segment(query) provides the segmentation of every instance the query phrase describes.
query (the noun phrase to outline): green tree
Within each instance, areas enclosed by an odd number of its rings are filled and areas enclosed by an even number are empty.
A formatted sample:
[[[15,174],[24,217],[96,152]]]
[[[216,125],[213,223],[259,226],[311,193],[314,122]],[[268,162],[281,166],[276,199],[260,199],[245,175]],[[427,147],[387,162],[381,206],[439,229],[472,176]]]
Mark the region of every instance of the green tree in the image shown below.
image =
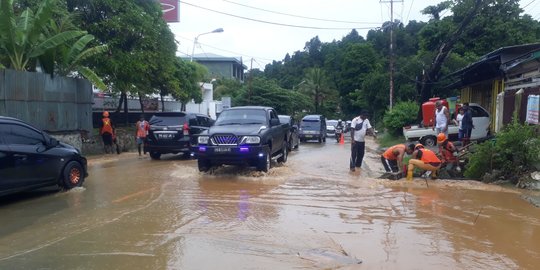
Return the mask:
[[[8,60],[5,66],[18,70],[35,70],[37,59],[48,51],[64,44],[72,40],[85,34],[85,31],[73,30],[63,31],[52,35],[49,30],[48,26],[54,22],[53,17],[53,9],[55,6],[55,0],[46,0],[41,3],[35,12],[29,6],[19,14],[15,14],[13,0],[2,0],[0,3],[0,54],[6,55],[4,61]]]
[[[313,104],[314,112],[318,114],[323,113],[321,109],[324,103],[324,99],[331,99],[337,97],[337,91],[331,88],[329,84],[325,73],[323,69],[319,68],[309,68],[306,72],[304,79],[305,83],[300,86],[300,91],[311,99]]]
[[[105,81],[113,91],[120,94],[121,100],[117,112],[124,104],[124,110],[127,114],[127,93],[142,95],[156,93],[156,78],[165,79],[157,76],[158,70],[169,71],[168,75],[174,73],[173,63],[169,62],[164,67],[160,68],[161,62],[164,58],[159,56],[160,53],[167,53],[172,56],[176,50],[173,38],[165,38],[164,32],[169,31],[162,18],[161,9],[157,1],[135,0],[66,0],[69,12],[80,12],[78,24],[96,38],[94,43],[101,44],[107,44],[109,50],[107,54],[96,55],[87,62]],[[170,84],[170,90],[175,90]],[[174,94],[182,96],[179,92]]]

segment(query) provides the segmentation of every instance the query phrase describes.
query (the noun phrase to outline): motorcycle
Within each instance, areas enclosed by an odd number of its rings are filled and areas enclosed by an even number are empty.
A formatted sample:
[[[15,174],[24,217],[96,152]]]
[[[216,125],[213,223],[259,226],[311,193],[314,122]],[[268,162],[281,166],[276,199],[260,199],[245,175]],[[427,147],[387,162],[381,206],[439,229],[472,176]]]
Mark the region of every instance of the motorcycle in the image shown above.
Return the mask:
[[[343,128],[339,126],[336,126],[335,130],[335,134],[336,142],[339,143],[342,135],[343,133]]]

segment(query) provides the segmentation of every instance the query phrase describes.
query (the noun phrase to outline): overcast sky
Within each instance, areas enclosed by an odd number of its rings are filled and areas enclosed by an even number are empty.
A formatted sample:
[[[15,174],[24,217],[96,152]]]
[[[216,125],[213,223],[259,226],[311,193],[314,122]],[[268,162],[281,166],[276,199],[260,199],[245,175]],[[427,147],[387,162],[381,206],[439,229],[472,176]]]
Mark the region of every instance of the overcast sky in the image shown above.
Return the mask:
[[[390,20],[390,4],[375,0],[209,0],[181,0],[180,5],[180,23],[169,23],[169,25],[179,43],[178,56],[189,57],[192,52],[194,40],[197,35],[223,27],[224,32],[201,35],[198,40],[200,45],[195,47],[195,55],[208,53],[231,57],[242,57],[244,63],[249,69],[253,58],[253,68],[264,70],[264,66],[274,60],[278,61],[283,59],[285,55],[303,49],[306,42],[317,35],[322,42],[339,40],[354,28],[365,37],[369,28],[381,27],[382,22]],[[427,6],[438,4],[441,0],[404,0],[400,2],[394,0],[394,18],[406,23],[411,20],[428,21],[428,17],[419,12]],[[540,0],[521,0],[520,2],[525,11],[536,19],[540,19]]]

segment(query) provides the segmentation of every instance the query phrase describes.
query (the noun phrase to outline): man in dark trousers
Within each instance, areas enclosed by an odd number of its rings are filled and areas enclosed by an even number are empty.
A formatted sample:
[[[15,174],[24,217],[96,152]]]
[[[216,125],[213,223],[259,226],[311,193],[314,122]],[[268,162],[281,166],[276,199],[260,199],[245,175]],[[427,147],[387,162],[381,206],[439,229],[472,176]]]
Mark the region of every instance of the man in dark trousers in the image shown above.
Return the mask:
[[[464,109],[463,119],[462,120],[461,127],[463,131],[463,139],[462,137],[463,143],[462,141],[463,146],[467,146],[470,142],[471,135],[472,131],[474,128],[472,117],[472,112],[469,106],[469,103],[464,103],[462,108]]]
[[[368,114],[367,111],[362,111],[360,115],[352,120],[351,125],[351,150],[350,167],[350,171],[352,172],[356,171],[356,168],[361,168],[365,151],[365,138],[366,134],[374,134],[373,129],[370,122],[367,118]]]

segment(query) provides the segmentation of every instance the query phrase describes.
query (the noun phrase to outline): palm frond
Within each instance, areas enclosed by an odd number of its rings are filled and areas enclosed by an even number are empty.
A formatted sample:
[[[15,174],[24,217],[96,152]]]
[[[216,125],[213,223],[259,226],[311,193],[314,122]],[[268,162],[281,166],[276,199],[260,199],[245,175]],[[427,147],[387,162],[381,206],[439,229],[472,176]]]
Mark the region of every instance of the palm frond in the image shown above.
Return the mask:
[[[36,57],[42,55],[46,51],[52,48],[54,48],[65,43],[70,40],[78,37],[87,33],[84,31],[67,31],[58,34],[46,40],[34,48],[33,48],[29,54],[29,57]]]
[[[17,43],[20,47],[27,43],[28,39],[29,29],[33,28],[34,19],[34,15],[32,11],[28,8],[19,16],[16,28],[17,36]]]
[[[74,63],[76,61],[74,61],[80,54],[84,49],[88,43],[94,39],[94,35],[87,34],[78,39],[71,47],[65,59],[64,58],[64,62],[66,65],[70,65]]]
[[[37,11],[35,12],[34,17],[34,26],[29,34],[29,38],[36,38],[39,34],[40,33],[42,28],[45,27],[52,16],[54,3],[56,1],[52,0],[44,0],[39,6]]]
[[[16,29],[15,17],[13,7],[13,0],[2,0],[0,3],[0,43],[2,43],[2,47],[6,48],[6,50],[13,50],[13,43],[15,35],[15,27]]]
[[[96,46],[88,49],[79,54],[72,63],[74,64],[78,63],[83,60],[89,57],[106,52],[107,52],[108,48],[108,46],[106,45],[99,45],[101,46]]]
[[[78,72],[89,81],[99,89],[104,92],[107,88],[100,77],[95,74],[92,70],[86,67],[81,66],[80,68],[79,66]]]

